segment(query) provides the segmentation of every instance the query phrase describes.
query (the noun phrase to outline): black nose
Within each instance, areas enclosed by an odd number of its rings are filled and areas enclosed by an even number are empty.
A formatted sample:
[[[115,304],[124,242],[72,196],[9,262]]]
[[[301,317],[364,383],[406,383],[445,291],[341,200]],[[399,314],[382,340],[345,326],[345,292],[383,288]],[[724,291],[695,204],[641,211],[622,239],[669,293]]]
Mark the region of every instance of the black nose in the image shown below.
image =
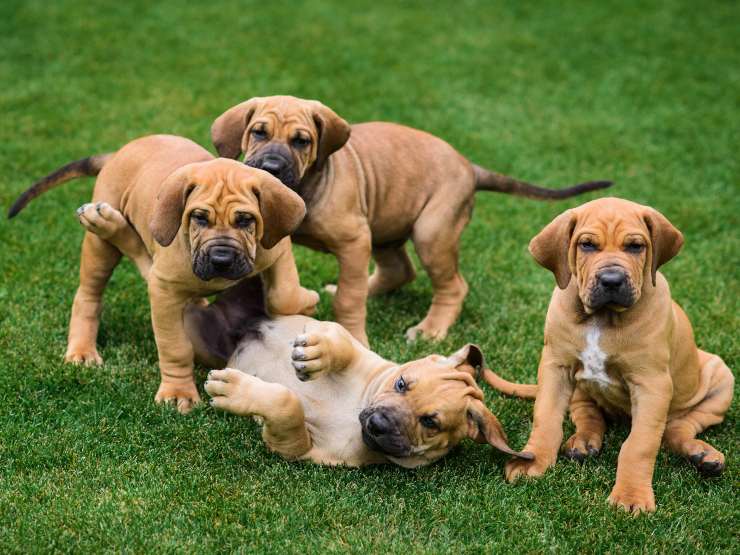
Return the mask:
[[[210,261],[214,267],[224,268],[230,266],[235,261],[236,252],[233,248],[225,246],[214,246],[209,251],[209,257]]]
[[[266,156],[261,163],[260,168],[269,173],[276,176],[281,173],[285,166],[285,162],[281,158],[273,156]]]
[[[386,415],[379,411],[375,411],[368,419],[367,424],[368,431],[375,436],[381,436],[386,434],[390,431],[392,426],[390,421]]]
[[[614,270],[610,269],[601,273],[598,278],[601,286],[606,289],[617,289],[624,284],[626,277],[624,272],[620,270]]]

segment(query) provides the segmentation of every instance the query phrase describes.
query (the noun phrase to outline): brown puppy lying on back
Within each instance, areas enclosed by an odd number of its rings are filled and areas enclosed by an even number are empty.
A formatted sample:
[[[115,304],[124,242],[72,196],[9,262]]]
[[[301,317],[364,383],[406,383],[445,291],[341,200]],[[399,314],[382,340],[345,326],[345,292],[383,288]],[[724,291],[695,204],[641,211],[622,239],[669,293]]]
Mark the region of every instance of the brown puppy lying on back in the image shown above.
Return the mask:
[[[301,199],[270,174],[230,160],[216,159],[202,147],[182,137],[156,135],[134,140],[113,154],[87,158],[61,168],[26,191],[9,210],[12,218],[33,198],[64,181],[87,175],[98,175],[91,203],[77,211],[87,231],[83,240],[79,284],[72,311],[66,360],[70,362],[101,363],[96,344],[103,291],[123,252],[132,257],[148,284],[154,333],[159,356],[161,383],[155,400],[176,402],[179,412],[186,412],[200,399],[193,378],[194,352],[184,327],[183,312],[190,303],[203,303],[203,297],[228,289],[244,278],[262,273],[266,284],[268,308],[275,314],[312,313],[319,295],[300,286],[288,236],[304,217],[305,207]]]
[[[210,133],[221,157],[236,158],[243,154],[245,163],[273,173],[287,186],[299,193],[307,205],[307,216],[293,236],[295,242],[336,255],[340,266],[334,306],[336,320],[367,346],[365,324],[367,295],[378,295],[394,290],[415,279],[414,269],[403,245],[411,238],[424,268],[429,273],[434,292],[432,304],[424,320],[407,331],[407,338],[443,339],[459,315],[468,287],[458,270],[458,243],[473,209],[474,193],[478,190],[496,191],[539,199],[560,199],[609,186],[610,182],[591,182],[560,190],[543,189],[487,170],[468,161],[446,142],[425,132],[390,123],[374,122],[349,126],[346,121],[319,102],[287,96],[253,98],[230,109],[215,120]],[[368,277],[368,266],[372,254],[376,264],[375,273]]]
[[[695,436],[706,428],[721,422],[732,400],[734,379],[731,371],[718,356],[697,349],[688,318],[671,297],[669,286],[658,268],[676,255],[684,242],[681,233],[658,211],[629,201],[611,198],[595,200],[560,215],[530,242],[530,250],[537,262],[554,273],[558,286],[554,291],[546,317],[544,346],[538,372],[538,386],[511,384],[488,373],[489,383],[500,390],[522,396],[536,396],[532,433],[524,450],[535,454],[534,461],[511,460],[505,468],[508,481],[523,476],[540,476],[555,462],[563,435],[562,422],[568,405],[577,432],[565,443],[565,455],[581,460],[600,451],[605,429],[604,413],[632,416],[632,431],[620,450],[615,484],[608,502],[635,513],[656,510],[652,482],[655,459],[662,440],[670,450],[688,458],[702,473],[716,476],[724,469],[724,455]]]

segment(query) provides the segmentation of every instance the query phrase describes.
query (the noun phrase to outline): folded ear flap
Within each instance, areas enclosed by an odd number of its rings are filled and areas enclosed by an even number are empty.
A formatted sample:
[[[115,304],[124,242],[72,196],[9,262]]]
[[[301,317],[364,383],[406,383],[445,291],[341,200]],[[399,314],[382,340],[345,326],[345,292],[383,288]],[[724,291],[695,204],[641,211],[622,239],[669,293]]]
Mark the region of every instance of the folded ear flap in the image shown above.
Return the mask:
[[[479,443],[487,443],[499,450],[510,455],[529,460],[534,460],[534,455],[529,452],[518,452],[511,449],[507,443],[506,435],[500,423],[493,413],[486,407],[482,401],[476,399],[472,399],[468,407],[467,415],[469,424],[469,437]]]
[[[165,247],[170,245],[177,234],[180,227],[187,198],[196,186],[191,179],[193,165],[191,164],[173,171],[162,183],[156,199],[149,226],[150,231],[154,239],[161,245]]]
[[[570,209],[558,216],[529,242],[529,251],[539,264],[552,272],[555,276],[558,287],[565,290],[571,278],[570,255],[571,248],[570,243],[577,221],[577,216],[574,210]]]
[[[333,111],[318,101],[314,101],[315,105],[313,113],[313,117],[318,136],[317,156],[315,166],[320,169],[324,164],[330,155],[342,147],[348,141],[351,131],[350,125]]]
[[[281,183],[278,179],[266,174],[260,185],[253,188],[253,193],[257,198],[263,225],[263,232],[261,243],[264,249],[271,249],[281,240],[292,233],[302,222],[306,213],[305,203],[299,195]]]
[[[650,263],[652,283],[655,287],[656,281],[657,269],[678,254],[683,244],[683,235],[669,220],[658,211],[650,208],[645,215],[644,220],[651,236],[651,258]]]
[[[231,108],[218,117],[213,123],[211,127],[211,135],[212,141],[220,157],[235,159],[244,152],[246,145],[244,139],[245,132],[248,126],[250,121],[256,110],[260,99],[258,98],[252,98]]]
[[[447,357],[449,361],[453,363],[458,370],[465,372],[473,376],[476,380],[480,377],[485,365],[484,355],[479,347],[474,344],[467,344],[451,355]]]

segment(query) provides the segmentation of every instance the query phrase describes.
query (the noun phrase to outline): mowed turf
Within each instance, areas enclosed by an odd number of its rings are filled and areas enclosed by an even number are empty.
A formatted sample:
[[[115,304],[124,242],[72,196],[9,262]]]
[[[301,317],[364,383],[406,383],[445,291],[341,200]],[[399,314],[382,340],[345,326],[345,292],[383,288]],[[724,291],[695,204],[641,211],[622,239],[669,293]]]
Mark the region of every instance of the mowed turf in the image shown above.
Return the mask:
[[[614,179],[613,194],[655,206],[686,234],[684,251],[664,269],[675,296],[691,318],[699,345],[738,369],[739,138],[738,7],[732,2],[455,2],[118,2],[5,0],[0,7],[0,207],[3,211],[35,179],[76,158],[115,149],[135,137],[156,132],[183,134],[209,147],[209,123],[226,108],[251,96],[285,93],[320,99],[349,121],[390,120],[424,129],[444,138],[477,163],[537,183],[560,186],[589,179]],[[285,461],[265,449],[257,424],[201,407],[185,418],[152,402],[159,380],[145,286],[129,261],[120,265],[107,290],[100,337],[103,368],[62,365],[69,312],[76,285],[82,232],[73,211],[90,197],[93,180],[73,182],[38,199],[13,221],[0,218],[0,552],[43,551],[446,552],[643,551],[730,552],[737,549],[739,458],[737,401],[724,423],[703,436],[727,455],[728,467],[721,479],[702,480],[684,460],[661,451],[654,471],[658,513],[634,519],[606,505],[627,423],[610,426],[603,455],[583,465],[562,460],[542,480],[509,485],[502,480],[505,458],[488,446],[466,442],[438,464],[412,471],[390,466],[361,469],[329,468]],[[401,362],[435,351],[446,354],[471,341],[482,346],[490,366],[511,379],[534,381],[553,276],[533,262],[526,250],[528,240],[559,212],[597,195],[552,204],[481,192],[461,246],[461,268],[471,288],[460,320],[443,343],[406,345],[403,330],[421,320],[431,300],[430,280],[423,274],[401,291],[369,302],[368,332],[375,350]],[[500,396],[485,386],[487,402],[503,423],[513,447],[523,447],[530,429],[532,403]],[[304,285],[317,289],[337,278],[334,258],[296,247],[295,254]],[[331,319],[330,301],[323,293],[318,317]]]

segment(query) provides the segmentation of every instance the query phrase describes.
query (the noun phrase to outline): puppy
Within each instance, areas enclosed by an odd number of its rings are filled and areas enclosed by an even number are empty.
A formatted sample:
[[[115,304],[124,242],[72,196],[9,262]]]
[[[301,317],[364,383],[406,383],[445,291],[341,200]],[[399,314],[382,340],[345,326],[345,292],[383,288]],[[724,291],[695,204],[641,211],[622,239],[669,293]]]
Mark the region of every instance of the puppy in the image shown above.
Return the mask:
[[[303,200],[268,173],[227,159],[216,159],[200,146],[182,137],[155,135],[134,140],[113,154],[94,156],[72,163],[47,176],[20,196],[8,213],[12,219],[31,200],[48,189],[76,177],[98,175],[91,203],[77,211],[86,230],[81,254],[80,283],[72,307],[66,362],[101,364],[96,345],[103,290],[124,251],[134,260],[148,284],[153,327],[159,357],[161,384],[154,400],[175,402],[179,411],[185,414],[200,398],[193,379],[194,352],[183,324],[183,311],[190,302],[203,303],[203,297],[227,289],[247,277],[263,273],[269,310],[276,314],[312,313],[319,295],[300,286],[288,236],[306,215]]]
[[[419,335],[436,340],[444,338],[460,313],[468,288],[458,269],[458,241],[472,213],[474,193],[479,190],[496,191],[539,199],[560,199],[609,186],[611,182],[597,181],[561,190],[544,189],[487,170],[468,161],[447,143],[427,133],[399,125],[377,122],[350,125],[322,103],[286,96],[251,98],[225,112],[211,126],[212,139],[221,157],[236,158],[243,154],[245,163],[269,171],[304,199],[308,215],[293,236],[294,242],[335,254],[339,263],[338,285],[328,291],[335,292],[334,307],[336,319],[366,346],[365,322],[367,296],[390,292],[413,280],[416,274],[404,246],[410,237],[434,288],[432,304],[425,318],[406,332],[411,341]],[[377,264],[374,273],[368,278],[368,267],[371,255]]]
[[[506,478],[511,481],[521,476],[540,476],[554,463],[563,437],[562,422],[568,405],[576,432],[564,445],[565,456],[580,460],[600,452],[605,429],[604,414],[632,416],[631,432],[620,451],[615,485],[608,502],[633,513],[656,510],[652,482],[656,456],[662,440],[668,449],[687,458],[702,474],[719,475],[725,467],[724,455],[695,436],[706,428],[721,422],[732,401],[734,380],[732,372],[718,356],[697,349],[688,317],[671,298],[669,285],[657,269],[675,256],[683,244],[683,236],[659,211],[624,200],[606,197],[562,213],[531,241],[529,248],[536,261],[554,274],[557,282],[546,317],[544,346],[538,372],[538,386],[511,384],[488,372],[489,383],[504,392],[522,396],[536,396],[532,433],[524,450],[535,454],[534,460],[511,460],[506,467]]]
[[[411,468],[428,464],[439,459],[466,437],[489,444],[506,453],[530,459],[531,454],[514,452],[507,446],[505,434],[498,420],[483,403],[483,394],[474,379],[484,365],[483,356],[475,345],[467,345],[449,357],[434,355],[401,365],[384,359],[366,348],[338,324],[318,321],[304,316],[268,317],[255,301],[261,290],[258,280],[246,280],[224,293],[209,307],[191,306],[187,318],[193,344],[205,351],[204,358],[218,359],[226,353],[232,353],[226,369],[210,371],[205,387],[214,407],[237,415],[259,417],[263,424],[263,437],[268,447],[285,458],[307,460],[322,464],[356,466],[390,462]],[[213,338],[235,337],[237,333],[242,337],[238,342],[215,344]]]

